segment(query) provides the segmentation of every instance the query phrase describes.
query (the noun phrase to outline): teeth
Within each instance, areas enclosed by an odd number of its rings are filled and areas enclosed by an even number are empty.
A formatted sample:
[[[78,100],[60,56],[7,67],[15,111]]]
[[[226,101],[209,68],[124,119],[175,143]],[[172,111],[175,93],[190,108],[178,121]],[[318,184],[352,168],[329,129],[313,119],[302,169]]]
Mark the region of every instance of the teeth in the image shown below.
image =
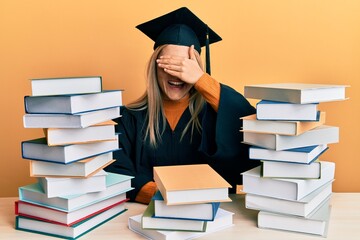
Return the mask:
[[[170,84],[173,85],[179,86],[184,84],[184,82],[179,82],[169,81]]]

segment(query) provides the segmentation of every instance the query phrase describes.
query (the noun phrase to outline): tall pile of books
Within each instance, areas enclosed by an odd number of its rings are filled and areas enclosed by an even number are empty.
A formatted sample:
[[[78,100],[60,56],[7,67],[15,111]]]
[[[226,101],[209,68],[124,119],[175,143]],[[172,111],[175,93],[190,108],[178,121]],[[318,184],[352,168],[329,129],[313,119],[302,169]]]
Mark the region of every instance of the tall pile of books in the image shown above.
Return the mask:
[[[118,135],[115,130],[115,123],[111,120],[120,117],[120,107],[122,103],[122,90],[102,91],[102,77],[35,79],[31,80],[32,95],[24,97],[25,109],[26,113],[23,119],[25,128],[43,128],[45,137],[22,142],[22,157],[30,163],[30,176],[38,178],[36,183],[25,186],[19,187],[19,200],[15,202],[16,229],[31,232],[65,238],[73,239],[83,235],[100,225],[126,211],[125,204],[127,200],[126,192],[131,190],[131,176],[104,172],[104,168],[113,162],[113,151],[120,151],[118,143]]]
[[[161,240],[170,239],[190,239],[198,237],[232,226],[233,222],[233,213],[225,210],[219,207],[221,202],[231,201],[228,195],[228,188],[231,187],[223,178],[208,165],[204,164],[196,165],[182,165],[154,167],[154,178],[159,190],[155,195],[143,214],[130,217],[128,225],[131,230],[151,239]]]
[[[243,190],[246,194],[245,202],[246,208],[259,210],[257,222],[258,227],[326,236],[331,208],[330,200],[332,191],[332,184],[334,180],[335,166],[333,162],[319,160],[320,156],[328,149],[328,144],[339,142],[339,127],[325,125],[325,112],[318,111],[319,103],[324,102],[344,100],[346,86],[338,85],[282,83],[284,84],[265,84],[245,86],[245,97],[249,98],[260,99],[256,107],[256,114],[243,118],[244,143],[251,145],[249,152],[249,158],[253,160],[261,160],[261,165],[243,173]]]

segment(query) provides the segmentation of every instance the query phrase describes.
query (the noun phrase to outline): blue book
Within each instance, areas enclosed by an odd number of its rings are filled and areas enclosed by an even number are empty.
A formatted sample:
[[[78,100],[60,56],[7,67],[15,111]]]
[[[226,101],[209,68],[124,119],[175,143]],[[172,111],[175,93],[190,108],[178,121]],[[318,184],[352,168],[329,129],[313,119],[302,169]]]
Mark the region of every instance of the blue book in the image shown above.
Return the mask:
[[[220,202],[213,202],[197,204],[192,204],[170,205],[166,205],[160,191],[156,191],[158,192],[153,196],[152,200],[154,201],[154,217],[159,218],[187,219],[188,220],[211,221],[213,221],[220,206]]]
[[[58,210],[67,212],[74,211],[109,198],[122,194],[126,194],[126,192],[132,190],[131,183],[132,176],[130,176],[108,172],[106,179],[106,190],[98,192],[65,196],[58,197],[48,198],[42,189],[39,183],[36,183],[20,187],[19,190],[19,200]]]

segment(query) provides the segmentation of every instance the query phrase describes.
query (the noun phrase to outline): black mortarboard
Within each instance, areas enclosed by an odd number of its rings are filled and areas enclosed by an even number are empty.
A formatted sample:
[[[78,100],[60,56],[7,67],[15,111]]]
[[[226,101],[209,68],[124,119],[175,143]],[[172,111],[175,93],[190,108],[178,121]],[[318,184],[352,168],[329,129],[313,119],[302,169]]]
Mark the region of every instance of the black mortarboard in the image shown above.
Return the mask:
[[[183,7],[176,10],[144,23],[137,26],[136,27],[155,42],[154,49],[161,45],[170,44],[189,46],[194,45],[195,49],[200,53],[201,51],[201,47],[206,46],[206,72],[210,74],[210,57],[209,44],[211,44],[222,40],[222,38],[211,29],[187,8]]]

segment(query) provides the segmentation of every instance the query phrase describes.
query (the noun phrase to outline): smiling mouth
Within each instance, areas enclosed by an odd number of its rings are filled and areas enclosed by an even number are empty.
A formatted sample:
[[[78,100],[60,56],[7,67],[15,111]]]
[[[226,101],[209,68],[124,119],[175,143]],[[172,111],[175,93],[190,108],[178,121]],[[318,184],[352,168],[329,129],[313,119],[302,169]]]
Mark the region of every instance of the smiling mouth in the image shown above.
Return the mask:
[[[173,86],[180,87],[186,84],[184,83],[186,82],[174,81],[168,81],[169,85]]]

